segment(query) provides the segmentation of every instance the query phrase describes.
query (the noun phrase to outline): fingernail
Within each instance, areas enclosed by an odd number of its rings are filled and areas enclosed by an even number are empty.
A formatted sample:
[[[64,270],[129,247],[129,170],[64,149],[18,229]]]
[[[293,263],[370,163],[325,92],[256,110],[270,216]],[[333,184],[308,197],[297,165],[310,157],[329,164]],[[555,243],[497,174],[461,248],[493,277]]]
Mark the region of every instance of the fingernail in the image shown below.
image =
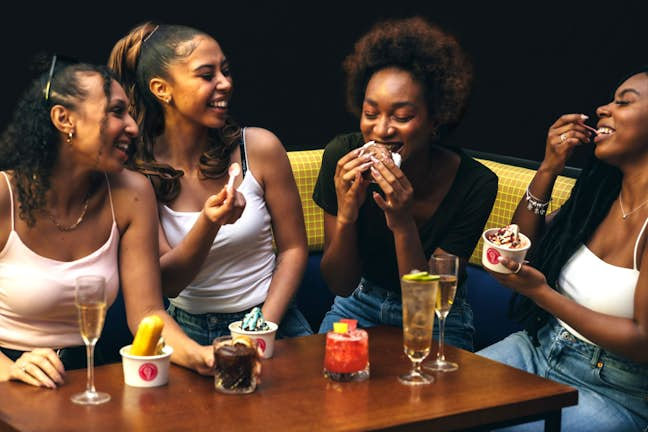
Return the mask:
[[[584,114],[581,114],[581,118],[584,120],[588,119],[590,117]]]
[[[498,256],[497,259],[497,261],[501,263],[503,261],[504,257],[502,256]]]
[[[378,163],[379,161],[375,156],[371,155],[371,159],[374,163]]]

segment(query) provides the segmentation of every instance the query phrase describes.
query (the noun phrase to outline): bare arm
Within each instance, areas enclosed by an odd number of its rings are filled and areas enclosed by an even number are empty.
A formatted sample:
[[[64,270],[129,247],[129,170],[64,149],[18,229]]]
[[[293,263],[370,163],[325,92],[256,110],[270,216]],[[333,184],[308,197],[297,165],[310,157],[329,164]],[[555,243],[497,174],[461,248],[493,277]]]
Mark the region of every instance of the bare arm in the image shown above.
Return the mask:
[[[225,186],[219,193],[208,198],[195,224],[181,242],[173,248],[169,245],[163,230],[160,225],[158,236],[160,244],[160,263],[162,274],[162,288],[165,295],[169,297],[175,297],[193,280],[200,270],[210,250],[217,233],[222,225],[235,222],[241,215],[245,206],[245,201],[241,193],[233,189],[228,191]]]
[[[150,183],[141,174],[125,171],[112,177],[114,196],[117,209],[116,213],[121,233],[119,260],[120,278],[130,330],[134,335],[142,318],[151,314],[158,314],[165,323],[163,334],[166,342],[174,348],[172,362],[206,375],[210,374],[213,363],[212,347],[201,346],[187,336],[173,319],[165,311],[162,298],[158,252],[158,229],[155,197]]]
[[[271,216],[273,233],[277,250],[277,259],[268,293],[262,309],[264,317],[270,321],[280,323],[290,302],[295,294],[304,274],[308,254],[306,233],[300,197],[286,152],[278,138],[269,131],[258,128],[247,128],[249,168],[257,174],[264,189],[265,200]]]
[[[637,362],[648,363],[648,272],[641,272],[635,292],[634,305],[634,315],[632,319],[617,317],[594,311],[575,302],[548,286],[543,274],[529,265],[523,265],[518,274],[507,275],[490,272],[501,283],[532,299],[539,306],[563,321],[587,338],[605,349]],[[501,262],[510,269],[515,270],[517,266],[514,261],[505,259]],[[641,263],[648,263],[648,248],[644,247]]]
[[[325,239],[324,250],[320,266],[323,277],[332,293],[342,296],[349,296],[358,285],[361,275],[361,263],[358,250],[357,221],[359,210],[366,198],[366,193],[369,182],[362,177],[362,173],[368,169],[371,163],[368,155],[358,158],[358,150],[354,150],[341,158],[337,163],[334,178],[338,207],[338,211],[336,216],[324,212],[324,229]]]
[[[564,168],[567,160],[573,151],[574,147],[589,142],[591,134],[583,125],[584,117],[580,114],[567,114],[560,117],[549,129],[546,142],[545,157],[529,186],[529,191],[531,195],[541,202],[548,202],[557,178]],[[527,208],[528,203],[526,197],[522,197],[513,215],[512,222],[519,225],[521,231],[533,242],[543,234],[546,223],[554,216],[537,214]]]

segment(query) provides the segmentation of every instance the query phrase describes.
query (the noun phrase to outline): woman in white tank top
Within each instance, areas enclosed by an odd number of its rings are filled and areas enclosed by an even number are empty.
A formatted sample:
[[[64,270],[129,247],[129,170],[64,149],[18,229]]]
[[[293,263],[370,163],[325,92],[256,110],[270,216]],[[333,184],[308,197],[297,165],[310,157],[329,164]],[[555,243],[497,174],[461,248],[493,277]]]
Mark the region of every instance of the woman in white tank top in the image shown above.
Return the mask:
[[[277,337],[311,334],[310,326],[294,304],[293,299],[304,272],[307,258],[306,232],[298,192],[286,152],[278,138],[270,131],[260,128],[241,129],[228,114],[233,85],[229,62],[217,41],[203,31],[180,25],[155,25],[149,22],[134,28],[114,46],[108,63],[127,81],[126,86],[133,91],[132,100],[136,102],[131,110],[140,121],[143,139],[139,142],[136,168],[149,176],[155,187],[160,209],[160,250],[163,290],[172,303],[168,311],[198,343],[208,343],[219,335],[229,334],[227,324],[239,319],[254,306],[261,306],[264,319],[280,324]],[[232,188],[228,188],[228,166],[235,161],[242,166],[242,175],[235,178]]]
[[[648,111],[648,67],[627,76],[615,90],[613,101],[597,108],[598,123],[595,129],[585,124],[587,116],[580,114],[564,114],[549,128],[544,159],[512,219],[534,243],[526,265],[503,258],[502,263],[514,272],[508,275],[493,273],[496,279],[516,291],[514,315],[522,321],[527,332],[515,333],[502,341],[482,350],[479,354],[576,387],[579,391],[578,405],[563,410],[562,431],[644,431],[648,426],[648,269]],[[594,145],[592,157],[580,175],[569,199],[559,211],[544,217],[554,182],[576,145],[590,145],[590,139]],[[512,428],[516,430],[542,430],[542,424],[531,424]]]
[[[113,302],[121,285],[131,332],[145,315],[156,313],[165,320],[164,338],[174,349],[172,361],[208,374],[213,363],[211,347],[202,347],[186,336],[164,310],[160,286],[156,236],[157,230],[155,198],[147,178],[123,169],[132,140],[137,136],[138,127],[128,112],[128,98],[107,67],[78,63],[55,56],[43,67],[43,73],[33,81],[19,102],[12,121],[0,139],[0,196],[0,381],[19,380],[32,385],[53,388],[64,383],[65,365],[56,353],[83,344],[79,333],[74,298],[74,281],[78,275],[97,274],[106,278],[108,303]]]

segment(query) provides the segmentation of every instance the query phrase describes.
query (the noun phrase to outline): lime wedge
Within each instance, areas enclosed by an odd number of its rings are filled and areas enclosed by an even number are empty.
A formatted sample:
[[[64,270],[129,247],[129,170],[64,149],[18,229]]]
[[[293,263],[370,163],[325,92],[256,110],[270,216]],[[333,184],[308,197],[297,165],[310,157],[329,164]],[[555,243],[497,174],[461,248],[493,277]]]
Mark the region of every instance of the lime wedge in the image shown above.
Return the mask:
[[[412,281],[430,281],[439,280],[441,276],[437,275],[431,275],[427,272],[415,271],[411,272],[411,273],[403,275],[403,280]]]

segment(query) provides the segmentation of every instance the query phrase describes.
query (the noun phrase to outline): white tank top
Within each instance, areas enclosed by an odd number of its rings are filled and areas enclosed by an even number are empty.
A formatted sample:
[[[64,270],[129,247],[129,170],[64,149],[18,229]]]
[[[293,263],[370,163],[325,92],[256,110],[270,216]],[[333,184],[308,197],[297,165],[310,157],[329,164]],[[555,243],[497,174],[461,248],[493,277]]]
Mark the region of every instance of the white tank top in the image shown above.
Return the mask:
[[[558,279],[559,291],[572,300],[594,311],[621,318],[634,318],[634,301],[635,291],[639,276],[639,271],[637,267],[637,258],[639,242],[648,223],[647,218],[636,240],[633,256],[634,264],[632,269],[611,265],[598,257],[583,244],[572,256],[564,266]],[[562,321],[558,320],[561,325],[581,340],[593,343]]]
[[[83,345],[79,330],[74,297],[76,276],[94,274],[105,276],[106,282],[107,303],[109,307],[115,300],[119,287],[118,258],[119,232],[115,219],[109,182],[107,183],[113,221],[109,238],[101,247],[89,255],[74,261],[59,261],[36,254],[23,243],[15,229],[14,218],[13,195],[7,174],[2,172],[9,187],[11,204],[11,231],[5,246],[0,252],[0,345],[5,348],[28,351],[41,347],[55,348]]]
[[[171,304],[192,314],[241,312],[265,301],[275,266],[271,220],[264,198],[264,191],[249,169],[238,189],[244,196],[247,204],[240,218],[233,224],[223,225],[219,230],[203,265],[194,279],[177,297],[170,299]],[[170,246],[174,247],[181,242],[196,222],[200,212],[177,212],[164,205],[160,205],[160,220]]]

